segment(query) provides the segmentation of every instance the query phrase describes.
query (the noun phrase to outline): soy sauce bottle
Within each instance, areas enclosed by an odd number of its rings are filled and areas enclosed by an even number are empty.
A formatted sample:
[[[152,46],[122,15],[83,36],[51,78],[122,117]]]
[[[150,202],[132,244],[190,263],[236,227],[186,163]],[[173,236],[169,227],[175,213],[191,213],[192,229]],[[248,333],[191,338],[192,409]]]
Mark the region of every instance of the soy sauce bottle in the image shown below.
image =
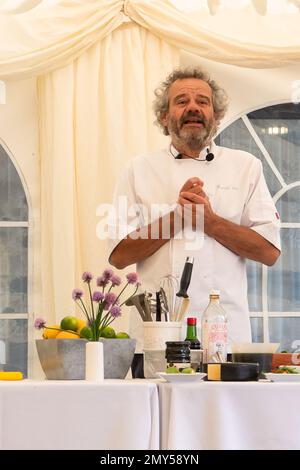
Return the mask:
[[[201,349],[201,345],[199,340],[197,336],[197,318],[191,317],[187,319],[187,329],[185,341],[189,341],[190,343],[190,349],[193,350],[197,349]]]

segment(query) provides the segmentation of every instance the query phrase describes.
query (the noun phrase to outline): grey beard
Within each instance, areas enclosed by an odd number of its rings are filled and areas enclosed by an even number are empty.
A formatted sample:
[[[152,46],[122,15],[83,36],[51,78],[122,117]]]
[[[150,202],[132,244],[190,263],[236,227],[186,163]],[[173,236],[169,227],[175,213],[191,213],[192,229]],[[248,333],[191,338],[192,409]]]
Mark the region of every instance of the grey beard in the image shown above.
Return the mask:
[[[205,128],[192,131],[179,129],[176,120],[171,119],[169,127],[169,132],[172,137],[179,143],[183,143],[189,148],[194,151],[201,150],[205,145],[209,144],[212,137],[215,133],[215,124],[213,120],[210,120]]]
[[[203,147],[206,143],[209,132],[207,129],[201,129],[200,132],[187,132],[183,131],[179,132],[178,138],[182,141],[192,150],[198,150],[198,149]]]

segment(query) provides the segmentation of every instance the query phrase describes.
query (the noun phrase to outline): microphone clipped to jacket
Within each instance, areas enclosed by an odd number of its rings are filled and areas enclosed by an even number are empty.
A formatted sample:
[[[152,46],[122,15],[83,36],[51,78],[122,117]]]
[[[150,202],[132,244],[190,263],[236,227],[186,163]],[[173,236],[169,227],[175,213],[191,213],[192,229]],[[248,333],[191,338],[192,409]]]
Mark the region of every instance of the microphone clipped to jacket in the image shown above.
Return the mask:
[[[214,154],[212,152],[211,153],[207,147],[207,155],[205,156],[205,161],[211,162],[214,158]],[[180,153],[174,158],[177,159],[182,159],[184,155],[197,161],[204,161],[204,160],[200,160],[197,158],[192,157],[181,153]]]

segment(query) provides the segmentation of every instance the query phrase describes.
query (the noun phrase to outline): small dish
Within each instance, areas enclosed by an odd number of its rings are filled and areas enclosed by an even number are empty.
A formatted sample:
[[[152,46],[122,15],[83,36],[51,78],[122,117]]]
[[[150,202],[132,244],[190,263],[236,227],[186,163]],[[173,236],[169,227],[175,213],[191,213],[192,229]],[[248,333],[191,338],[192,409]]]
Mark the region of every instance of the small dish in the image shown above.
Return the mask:
[[[300,374],[298,373],[294,374],[282,373],[264,373],[265,378],[272,381],[273,382],[300,382]]]
[[[187,374],[183,373],[175,373],[157,372],[157,375],[162,378],[168,382],[172,383],[189,382],[195,382],[203,380],[203,378],[208,374],[204,373]]]

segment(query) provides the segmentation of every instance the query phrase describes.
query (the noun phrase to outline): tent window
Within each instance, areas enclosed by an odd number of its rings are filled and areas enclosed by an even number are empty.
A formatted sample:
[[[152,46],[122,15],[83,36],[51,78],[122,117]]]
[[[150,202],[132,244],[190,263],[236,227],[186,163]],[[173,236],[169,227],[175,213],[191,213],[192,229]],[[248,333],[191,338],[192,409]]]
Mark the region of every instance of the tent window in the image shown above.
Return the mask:
[[[300,285],[300,162],[299,158],[300,146],[300,136],[299,132],[300,118],[300,106],[292,103],[282,103],[259,109],[242,116],[231,124],[218,135],[216,141],[217,145],[245,150],[259,158],[262,162],[267,183],[281,218],[282,224],[281,236],[282,240],[282,255],[274,266],[269,268],[253,261],[247,261],[248,291],[248,297],[251,316],[253,341],[266,341],[281,342],[281,349],[288,349],[292,351],[298,346],[297,341],[300,337]]]
[[[0,370],[20,370],[27,375],[27,348],[28,344],[27,335],[28,309],[28,207],[26,195],[19,174],[4,147],[0,145]]]

